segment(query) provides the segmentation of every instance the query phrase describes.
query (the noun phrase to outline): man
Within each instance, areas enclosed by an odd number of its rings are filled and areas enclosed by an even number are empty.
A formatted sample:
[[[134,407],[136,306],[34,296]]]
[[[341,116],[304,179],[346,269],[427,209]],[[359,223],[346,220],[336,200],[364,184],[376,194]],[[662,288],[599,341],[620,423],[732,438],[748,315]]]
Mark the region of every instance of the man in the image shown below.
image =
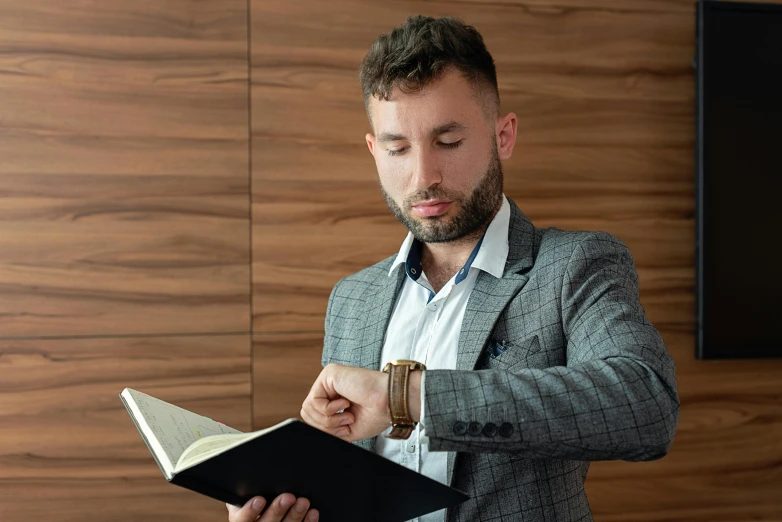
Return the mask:
[[[377,166],[382,193],[391,211],[410,231],[398,254],[340,281],[331,292],[326,317],[323,368],[300,412],[304,421],[468,493],[471,499],[455,507],[422,517],[420,521],[528,520],[573,521],[593,520],[583,486],[590,460],[647,461],[666,455],[677,427],[679,406],[673,363],[657,330],[647,319],[639,300],[637,274],[630,252],[620,240],[603,232],[576,232],[536,228],[514,202],[504,197],[501,161],[510,158],[516,140],[517,118],[512,112],[501,117],[494,63],[478,32],[455,19],[416,17],[376,40],[362,63],[360,75],[372,131],[365,139]],[[298,498],[302,513],[282,507],[279,500],[298,500],[285,493],[261,516],[260,521],[301,521],[310,504]],[[242,509],[230,506],[231,520],[253,520],[262,510],[252,510],[252,501]],[[414,360],[419,364],[386,364],[397,359]],[[307,515],[316,517],[317,505]]]

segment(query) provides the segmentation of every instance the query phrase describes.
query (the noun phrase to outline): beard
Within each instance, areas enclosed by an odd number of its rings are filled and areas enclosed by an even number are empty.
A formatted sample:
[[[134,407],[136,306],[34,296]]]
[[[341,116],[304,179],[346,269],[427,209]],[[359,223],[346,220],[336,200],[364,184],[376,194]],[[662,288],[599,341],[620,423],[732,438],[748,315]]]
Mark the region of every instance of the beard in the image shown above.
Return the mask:
[[[467,237],[483,228],[493,218],[502,194],[503,184],[503,172],[496,145],[493,143],[492,157],[483,177],[468,198],[459,193],[436,187],[419,191],[406,198],[401,208],[381,186],[381,192],[391,212],[413,235],[418,240],[425,243],[439,243],[456,241]],[[445,215],[417,218],[412,217],[412,205],[429,199],[444,199],[452,201],[461,210],[449,220]]]

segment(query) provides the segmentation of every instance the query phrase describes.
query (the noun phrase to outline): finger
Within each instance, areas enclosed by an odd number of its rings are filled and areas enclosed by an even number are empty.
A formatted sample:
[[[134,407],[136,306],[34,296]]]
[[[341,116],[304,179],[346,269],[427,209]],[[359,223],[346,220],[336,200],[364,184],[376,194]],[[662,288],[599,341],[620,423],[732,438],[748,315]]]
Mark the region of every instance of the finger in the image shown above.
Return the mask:
[[[321,414],[320,412],[312,410],[311,408],[304,407],[301,412],[307,412],[313,420],[315,420],[318,424],[331,429],[350,424],[355,421],[355,415],[351,412],[346,412],[329,416]]]
[[[315,419],[311,416],[309,411],[303,409],[300,413],[301,417],[306,423],[330,434],[340,437],[347,435],[349,432],[348,426],[340,426],[336,428],[332,428],[325,426],[320,422]]]
[[[315,509],[310,509],[307,513],[305,520],[305,522],[317,522],[319,519],[319,512]]]
[[[284,519],[283,522],[301,522],[304,518],[307,513],[310,503],[308,499],[304,498],[298,498],[294,504],[289,510]]]
[[[258,522],[281,522],[291,507],[296,501],[296,497],[289,493],[283,493],[274,500],[264,512]]]
[[[241,507],[230,504],[226,504],[229,514],[229,522],[254,522],[264,508],[266,503],[264,497],[254,497],[249,500]]]
[[[325,415],[331,416],[336,414],[340,411],[348,408],[351,406],[351,402],[344,398],[337,399],[328,401],[324,404],[320,405],[320,407],[315,406],[317,410]]]
[[[318,406],[312,398],[308,397],[302,405],[302,410],[309,412],[311,417],[319,421],[323,426],[334,427],[355,421],[355,415],[351,411],[342,411],[351,408],[351,402],[343,398],[336,399],[323,406]]]
[[[348,427],[349,425],[333,427],[326,426],[321,419],[316,419],[312,414],[310,410],[302,410],[300,413],[304,421],[311,425],[316,427],[321,430],[336,436],[341,436],[346,435],[349,431]]]
[[[336,397],[332,398],[311,394],[303,403],[307,404],[317,411],[325,415],[332,415],[351,406],[351,402],[347,399],[342,397]]]

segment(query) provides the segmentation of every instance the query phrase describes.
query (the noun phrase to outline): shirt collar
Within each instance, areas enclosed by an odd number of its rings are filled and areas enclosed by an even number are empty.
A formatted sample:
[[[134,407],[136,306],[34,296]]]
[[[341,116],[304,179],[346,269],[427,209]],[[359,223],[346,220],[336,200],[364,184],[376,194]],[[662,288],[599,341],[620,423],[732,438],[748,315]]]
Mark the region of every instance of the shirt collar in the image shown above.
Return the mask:
[[[467,277],[470,268],[474,267],[482,270],[498,278],[502,277],[509,252],[508,235],[510,216],[510,204],[503,193],[503,203],[482,237],[476,245],[467,261],[457,276],[455,282],[457,284]],[[414,238],[409,231],[407,236],[400,248],[398,255],[389,270],[390,277],[399,265],[404,265],[407,276],[416,281],[420,276],[422,271],[421,266],[421,255],[423,244]]]
[[[482,247],[473,261],[472,266],[488,273],[497,278],[501,278],[505,270],[507,258],[509,253],[509,226],[511,213],[510,204],[503,193],[503,202],[501,207],[490,224],[485,233]]]

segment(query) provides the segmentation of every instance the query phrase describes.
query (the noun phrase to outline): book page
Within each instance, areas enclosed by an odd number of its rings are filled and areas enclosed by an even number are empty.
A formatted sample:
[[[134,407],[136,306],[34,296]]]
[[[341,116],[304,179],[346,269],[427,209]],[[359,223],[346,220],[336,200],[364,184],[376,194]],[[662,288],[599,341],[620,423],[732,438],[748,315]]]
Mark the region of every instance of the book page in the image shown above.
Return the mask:
[[[175,466],[174,471],[181,471],[221,453],[231,449],[248,441],[280,428],[298,420],[294,418],[289,418],[273,426],[261,430],[239,435],[230,434],[226,435],[215,435],[198,441],[189,446],[185,452],[183,452]]]
[[[131,389],[127,389],[141,416],[163,450],[169,462],[169,467],[173,469],[174,465],[186,448],[196,441],[207,436],[222,434],[241,434],[242,432],[204,416],[199,415],[146,394]]]
[[[214,454],[220,453],[230,445],[234,444],[239,441],[243,441],[252,436],[252,434],[242,434],[240,435],[232,434],[226,435],[215,435],[198,441],[189,446],[182,454],[179,458],[174,470],[179,471],[189,466],[196,461],[201,461]]]

